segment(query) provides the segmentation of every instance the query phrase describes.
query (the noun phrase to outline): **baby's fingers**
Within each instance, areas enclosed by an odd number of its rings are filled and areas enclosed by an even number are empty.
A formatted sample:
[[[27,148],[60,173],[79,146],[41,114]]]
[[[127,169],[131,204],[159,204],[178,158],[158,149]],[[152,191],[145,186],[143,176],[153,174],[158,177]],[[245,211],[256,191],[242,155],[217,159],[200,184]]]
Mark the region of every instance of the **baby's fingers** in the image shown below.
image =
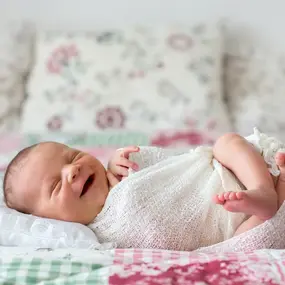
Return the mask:
[[[107,172],[107,178],[110,186],[113,187],[120,182],[118,178],[110,172],[108,170]]]
[[[128,168],[130,168],[136,171],[138,170],[138,165],[135,163],[124,157],[122,157],[118,160],[117,164],[118,166],[122,166]]]
[[[134,152],[138,152],[140,151],[139,147],[135,146],[130,146],[123,148],[122,155],[123,157],[128,158],[129,158],[129,155]]]
[[[114,173],[119,176],[128,176],[129,172],[128,173],[128,168],[124,167],[125,166],[116,165],[114,168],[113,174]]]

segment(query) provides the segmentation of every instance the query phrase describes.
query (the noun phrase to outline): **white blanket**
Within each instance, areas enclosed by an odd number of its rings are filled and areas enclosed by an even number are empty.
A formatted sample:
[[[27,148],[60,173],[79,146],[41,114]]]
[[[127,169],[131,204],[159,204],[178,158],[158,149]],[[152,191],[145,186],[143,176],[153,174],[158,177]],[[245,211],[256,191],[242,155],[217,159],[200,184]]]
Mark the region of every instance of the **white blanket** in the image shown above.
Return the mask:
[[[212,199],[215,194],[225,191],[243,191],[244,189],[233,175],[213,158],[212,149],[207,147],[200,147],[183,154],[177,154],[172,151],[158,148],[147,147],[141,149],[140,154],[135,154],[132,159],[138,163],[141,170],[133,174],[113,188],[109,195],[102,211],[90,226],[96,234],[100,242],[115,242],[118,247],[159,248],[177,250],[192,250],[217,244],[231,238],[237,228],[247,217],[241,213],[229,213],[220,206],[213,203]],[[277,150],[284,146],[276,140],[260,134],[256,131],[254,136],[249,138],[266,158],[272,173],[276,172],[276,166],[273,159]]]

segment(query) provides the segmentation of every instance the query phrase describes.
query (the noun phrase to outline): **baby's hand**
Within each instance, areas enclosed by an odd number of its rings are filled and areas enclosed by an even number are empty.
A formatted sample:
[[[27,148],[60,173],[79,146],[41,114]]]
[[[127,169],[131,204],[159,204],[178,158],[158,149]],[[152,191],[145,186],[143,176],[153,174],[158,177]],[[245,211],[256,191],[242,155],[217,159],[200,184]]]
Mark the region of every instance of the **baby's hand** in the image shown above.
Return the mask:
[[[138,165],[135,163],[129,160],[129,156],[130,154],[135,152],[139,152],[139,147],[134,146],[130,146],[120,149],[118,149],[110,160],[108,164],[108,172],[110,172],[112,176],[116,176],[114,177],[119,181],[128,176],[128,172],[129,168],[130,168],[136,171],[138,170]]]

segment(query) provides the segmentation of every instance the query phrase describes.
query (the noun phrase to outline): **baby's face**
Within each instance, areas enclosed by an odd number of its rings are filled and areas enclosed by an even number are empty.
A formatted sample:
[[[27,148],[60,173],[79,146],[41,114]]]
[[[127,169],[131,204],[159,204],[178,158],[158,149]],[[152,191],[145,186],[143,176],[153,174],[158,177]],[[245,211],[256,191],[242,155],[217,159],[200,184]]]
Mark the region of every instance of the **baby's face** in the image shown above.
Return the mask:
[[[105,170],[102,164],[95,158],[90,155],[71,148],[65,145],[51,142],[41,144],[35,147],[28,156],[24,166],[17,171],[17,175],[13,179],[13,187],[16,198],[25,201],[26,206],[31,210],[31,214],[43,217],[87,224],[93,220],[101,210],[104,204],[109,191]]]

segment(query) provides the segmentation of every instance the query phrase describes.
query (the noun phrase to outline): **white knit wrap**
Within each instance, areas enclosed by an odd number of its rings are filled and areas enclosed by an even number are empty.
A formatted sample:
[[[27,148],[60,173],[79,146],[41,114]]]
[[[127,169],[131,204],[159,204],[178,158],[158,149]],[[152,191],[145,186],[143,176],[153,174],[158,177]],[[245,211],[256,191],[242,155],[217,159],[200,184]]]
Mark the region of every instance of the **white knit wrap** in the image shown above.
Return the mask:
[[[99,242],[114,242],[118,247],[127,248],[131,247],[140,248],[158,248],[176,250],[192,250],[217,244],[231,238],[237,228],[247,217],[241,213],[232,213],[227,211],[221,206],[213,204],[212,197],[216,194],[225,191],[244,191],[243,187],[231,173],[213,158],[212,149],[208,147],[200,147],[182,154],[176,151],[152,147],[142,147],[140,152],[130,158],[139,164],[140,171],[133,173],[111,190],[102,211],[90,226],[97,236]],[[256,137],[258,132],[255,136],[251,136],[249,140],[259,147],[260,152],[268,155],[269,151],[265,151],[262,145]],[[270,170],[275,165],[269,165]],[[272,154],[277,152],[273,150]]]

